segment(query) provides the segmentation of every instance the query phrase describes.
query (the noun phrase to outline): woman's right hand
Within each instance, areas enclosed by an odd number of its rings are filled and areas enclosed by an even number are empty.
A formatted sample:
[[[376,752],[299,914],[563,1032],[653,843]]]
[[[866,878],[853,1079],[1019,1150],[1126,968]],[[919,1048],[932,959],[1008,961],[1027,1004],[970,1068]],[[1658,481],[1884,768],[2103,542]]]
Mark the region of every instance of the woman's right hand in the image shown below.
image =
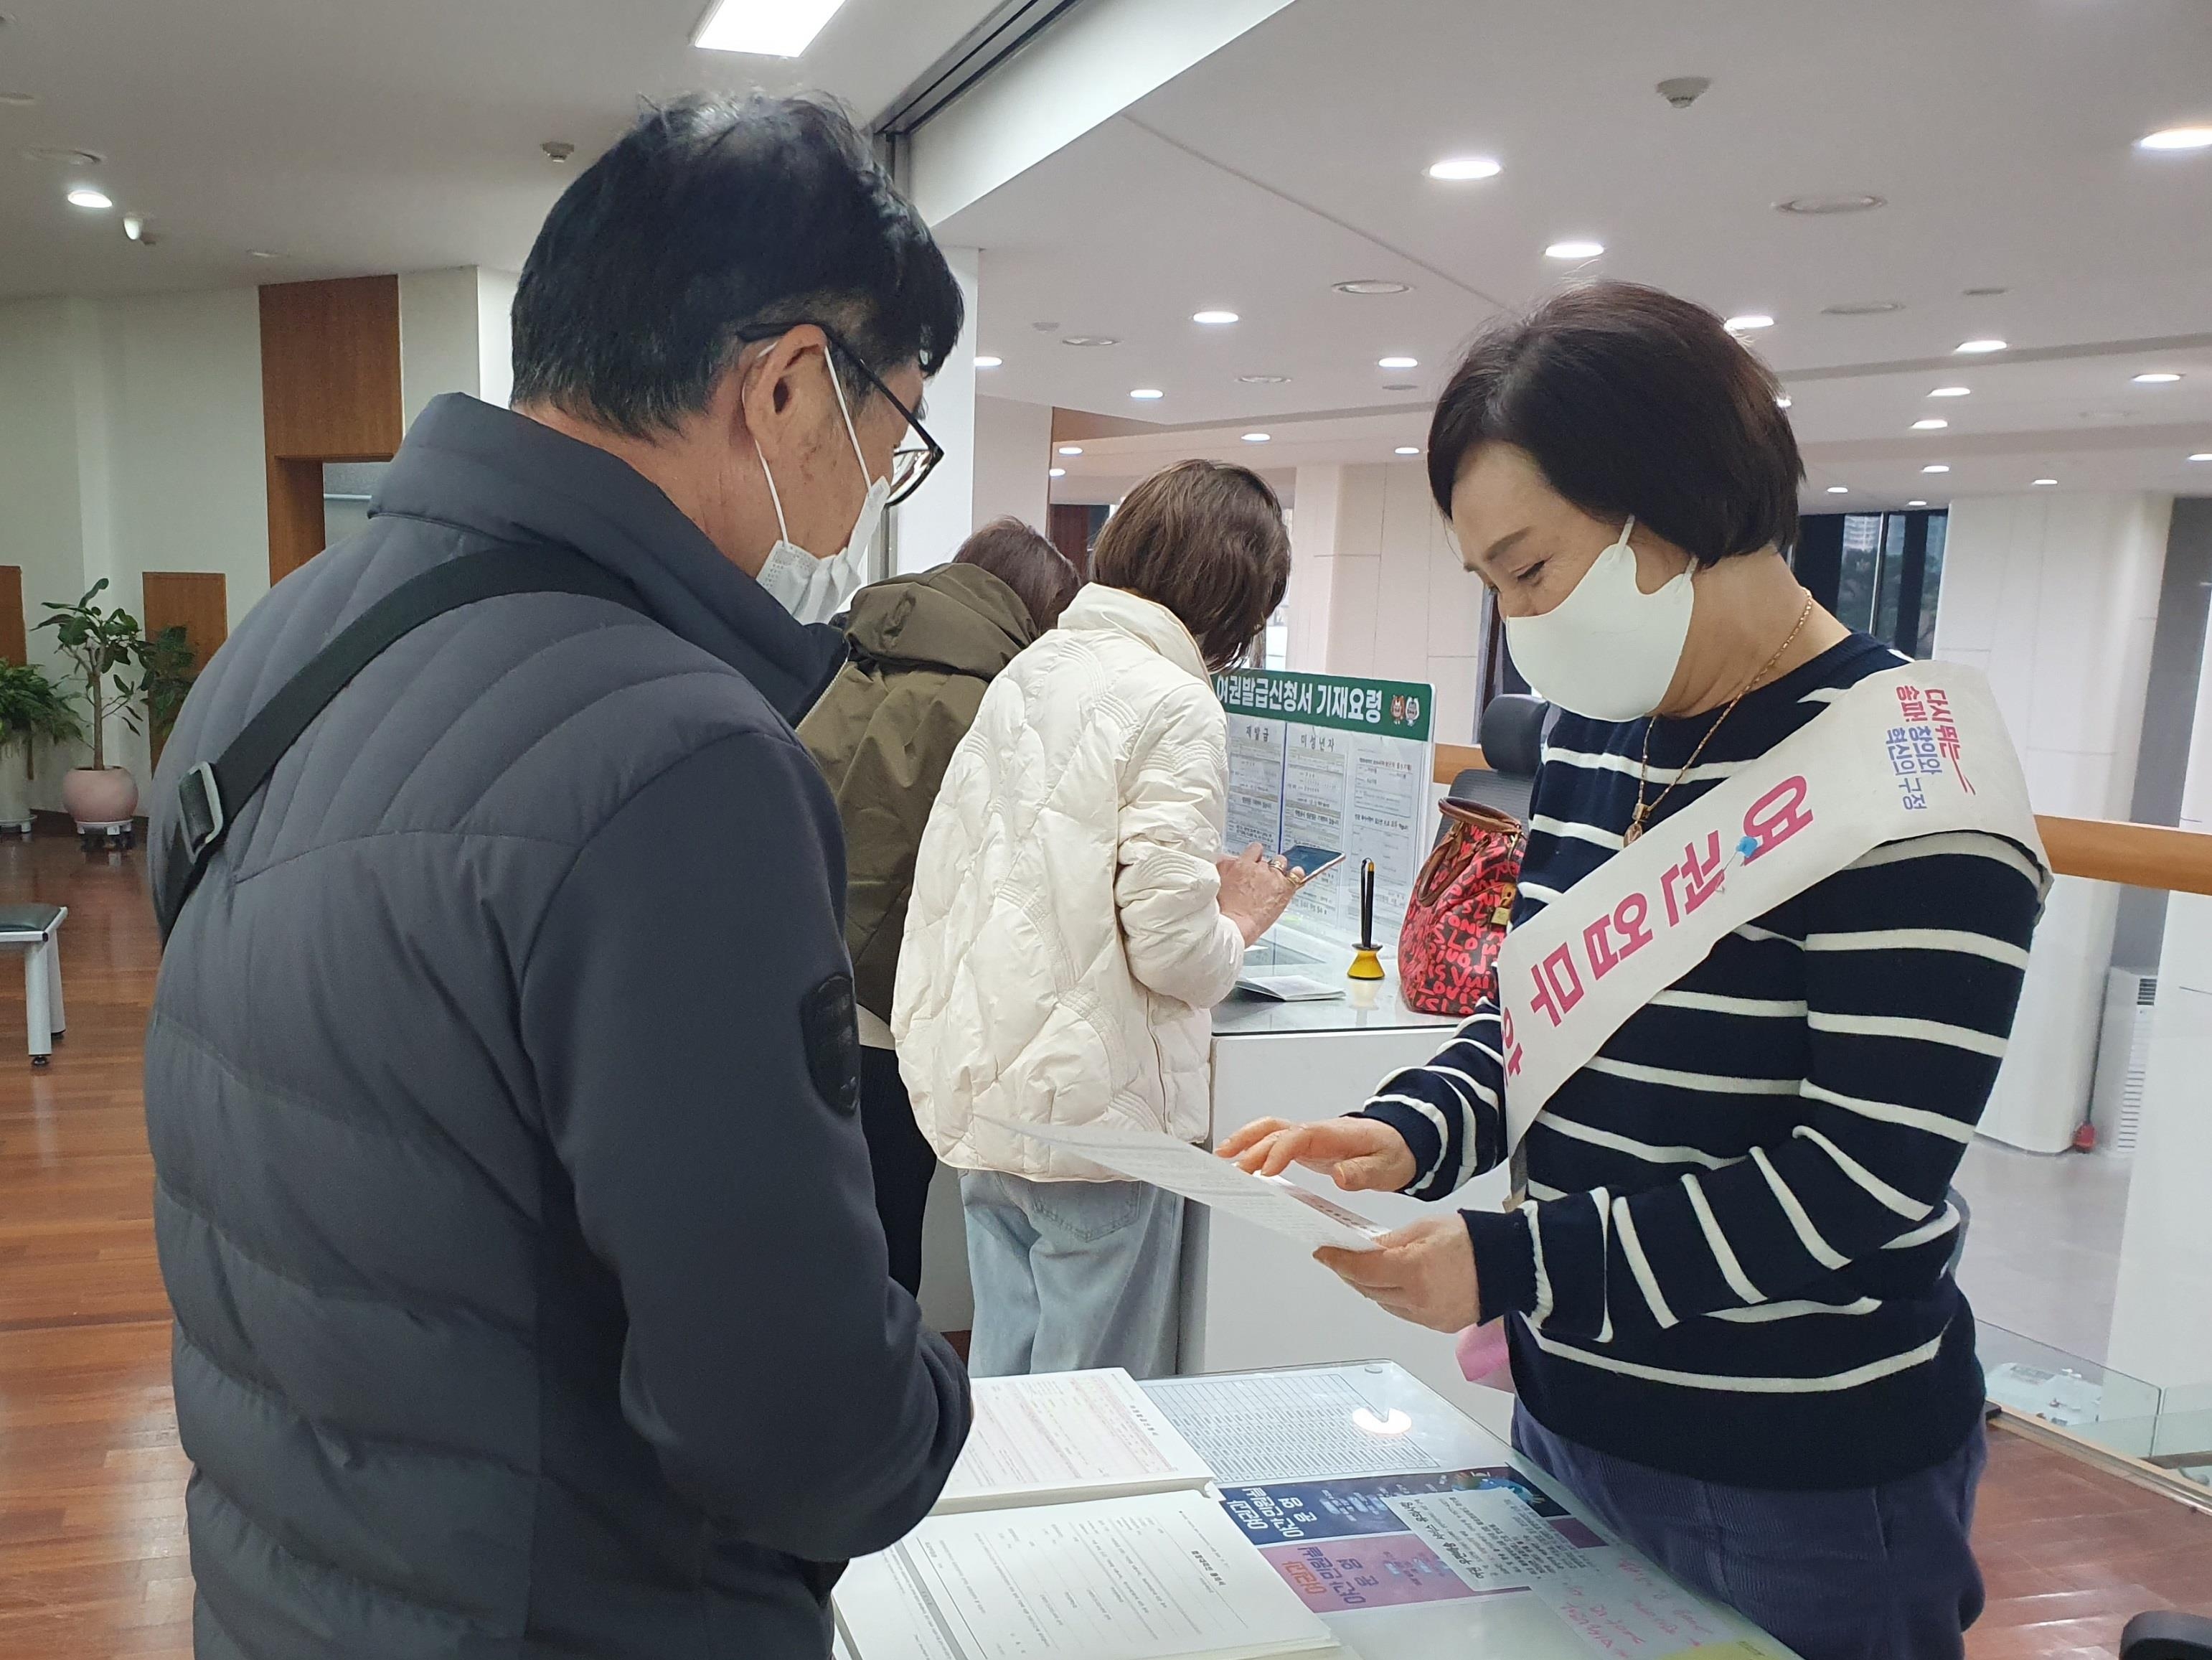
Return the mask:
[[[1297,892],[1302,873],[1289,872],[1279,860],[1269,860],[1258,842],[1250,844],[1241,857],[1217,860],[1220,879],[1219,909],[1237,926],[1248,947],[1255,943],[1280,917]]]
[[[1413,1152],[1397,1130],[1375,1119],[1345,1116],[1303,1124],[1268,1117],[1251,1122],[1221,1141],[1216,1152],[1249,1172],[1270,1177],[1279,1175],[1293,1163],[1328,1174],[1342,1190],[1401,1191],[1413,1183],[1417,1174]]]

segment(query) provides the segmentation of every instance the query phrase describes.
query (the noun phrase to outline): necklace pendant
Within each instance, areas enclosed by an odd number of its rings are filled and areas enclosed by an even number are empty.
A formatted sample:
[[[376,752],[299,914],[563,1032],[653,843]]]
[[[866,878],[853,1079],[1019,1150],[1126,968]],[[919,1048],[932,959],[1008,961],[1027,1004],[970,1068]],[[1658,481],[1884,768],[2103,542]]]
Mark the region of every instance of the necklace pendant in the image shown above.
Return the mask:
[[[1623,848],[1634,844],[1644,832],[1641,816],[1632,820],[1623,834]]]

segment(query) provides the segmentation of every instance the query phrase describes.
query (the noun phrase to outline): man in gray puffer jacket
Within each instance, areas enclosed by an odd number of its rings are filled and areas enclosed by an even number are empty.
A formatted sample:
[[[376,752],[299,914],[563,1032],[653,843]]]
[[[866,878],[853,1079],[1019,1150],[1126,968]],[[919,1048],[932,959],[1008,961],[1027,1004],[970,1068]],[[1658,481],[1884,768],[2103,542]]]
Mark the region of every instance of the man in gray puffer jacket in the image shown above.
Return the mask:
[[[406,634],[339,693],[236,816],[169,939],[147,1045],[146,1091],[189,1500],[198,1654],[210,1660],[427,1660],[463,1657],[823,1657],[836,1563],[894,1542],[934,1503],[969,1425],[963,1369],[888,1275],[860,1126],[842,846],[832,798],[789,728],[839,666],[840,636],[793,619],[835,606],[840,550],[928,469],[910,411],[962,326],[959,290],[927,232],[834,110],[766,100],[684,103],[651,114],[564,193],[530,255],[515,305],[516,410],[447,397],[417,420],[360,534],[312,561],[258,606],[198,683],[167,750],[151,846],[168,846],[183,769],[219,756],[257,709],[364,608],[427,569],[492,549],[571,550],[627,583],[637,603],[547,593],[480,599]]]

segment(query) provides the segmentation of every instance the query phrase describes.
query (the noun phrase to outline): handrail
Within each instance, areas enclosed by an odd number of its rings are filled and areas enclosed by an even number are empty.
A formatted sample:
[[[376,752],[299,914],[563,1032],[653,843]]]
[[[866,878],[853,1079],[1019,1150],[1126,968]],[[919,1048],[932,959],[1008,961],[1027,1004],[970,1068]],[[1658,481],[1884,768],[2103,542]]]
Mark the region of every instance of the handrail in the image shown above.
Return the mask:
[[[2037,824],[2055,873],[2141,887],[2212,895],[2212,834],[2119,821],[2039,815]],[[1448,787],[1462,770],[1488,769],[1478,746],[1438,744],[1435,752],[1434,781]]]

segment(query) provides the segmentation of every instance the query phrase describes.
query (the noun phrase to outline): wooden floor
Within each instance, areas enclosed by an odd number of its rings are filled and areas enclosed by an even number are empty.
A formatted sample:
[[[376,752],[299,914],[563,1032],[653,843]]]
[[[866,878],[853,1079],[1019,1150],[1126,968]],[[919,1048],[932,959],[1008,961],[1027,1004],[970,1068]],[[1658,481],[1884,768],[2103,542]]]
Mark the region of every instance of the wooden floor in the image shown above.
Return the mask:
[[[0,903],[41,899],[70,908],[62,941],[70,1031],[49,1072],[35,1073],[21,1059],[21,992],[12,964],[0,964],[0,1660],[100,1660],[188,1656],[191,1590],[181,1523],[185,1462],[177,1448],[167,1371],[167,1325],[150,1231],[149,1171],[139,1093],[140,1043],[158,960],[139,854],[87,857],[67,838],[0,844]],[[2126,1616],[2146,1607],[2184,1607],[2212,1614],[2212,1520],[2014,1436],[1998,1435],[1984,1488],[1976,1541],[1990,1580],[1990,1611],[1967,1644],[1972,1660],[2079,1660],[2112,1656]]]

